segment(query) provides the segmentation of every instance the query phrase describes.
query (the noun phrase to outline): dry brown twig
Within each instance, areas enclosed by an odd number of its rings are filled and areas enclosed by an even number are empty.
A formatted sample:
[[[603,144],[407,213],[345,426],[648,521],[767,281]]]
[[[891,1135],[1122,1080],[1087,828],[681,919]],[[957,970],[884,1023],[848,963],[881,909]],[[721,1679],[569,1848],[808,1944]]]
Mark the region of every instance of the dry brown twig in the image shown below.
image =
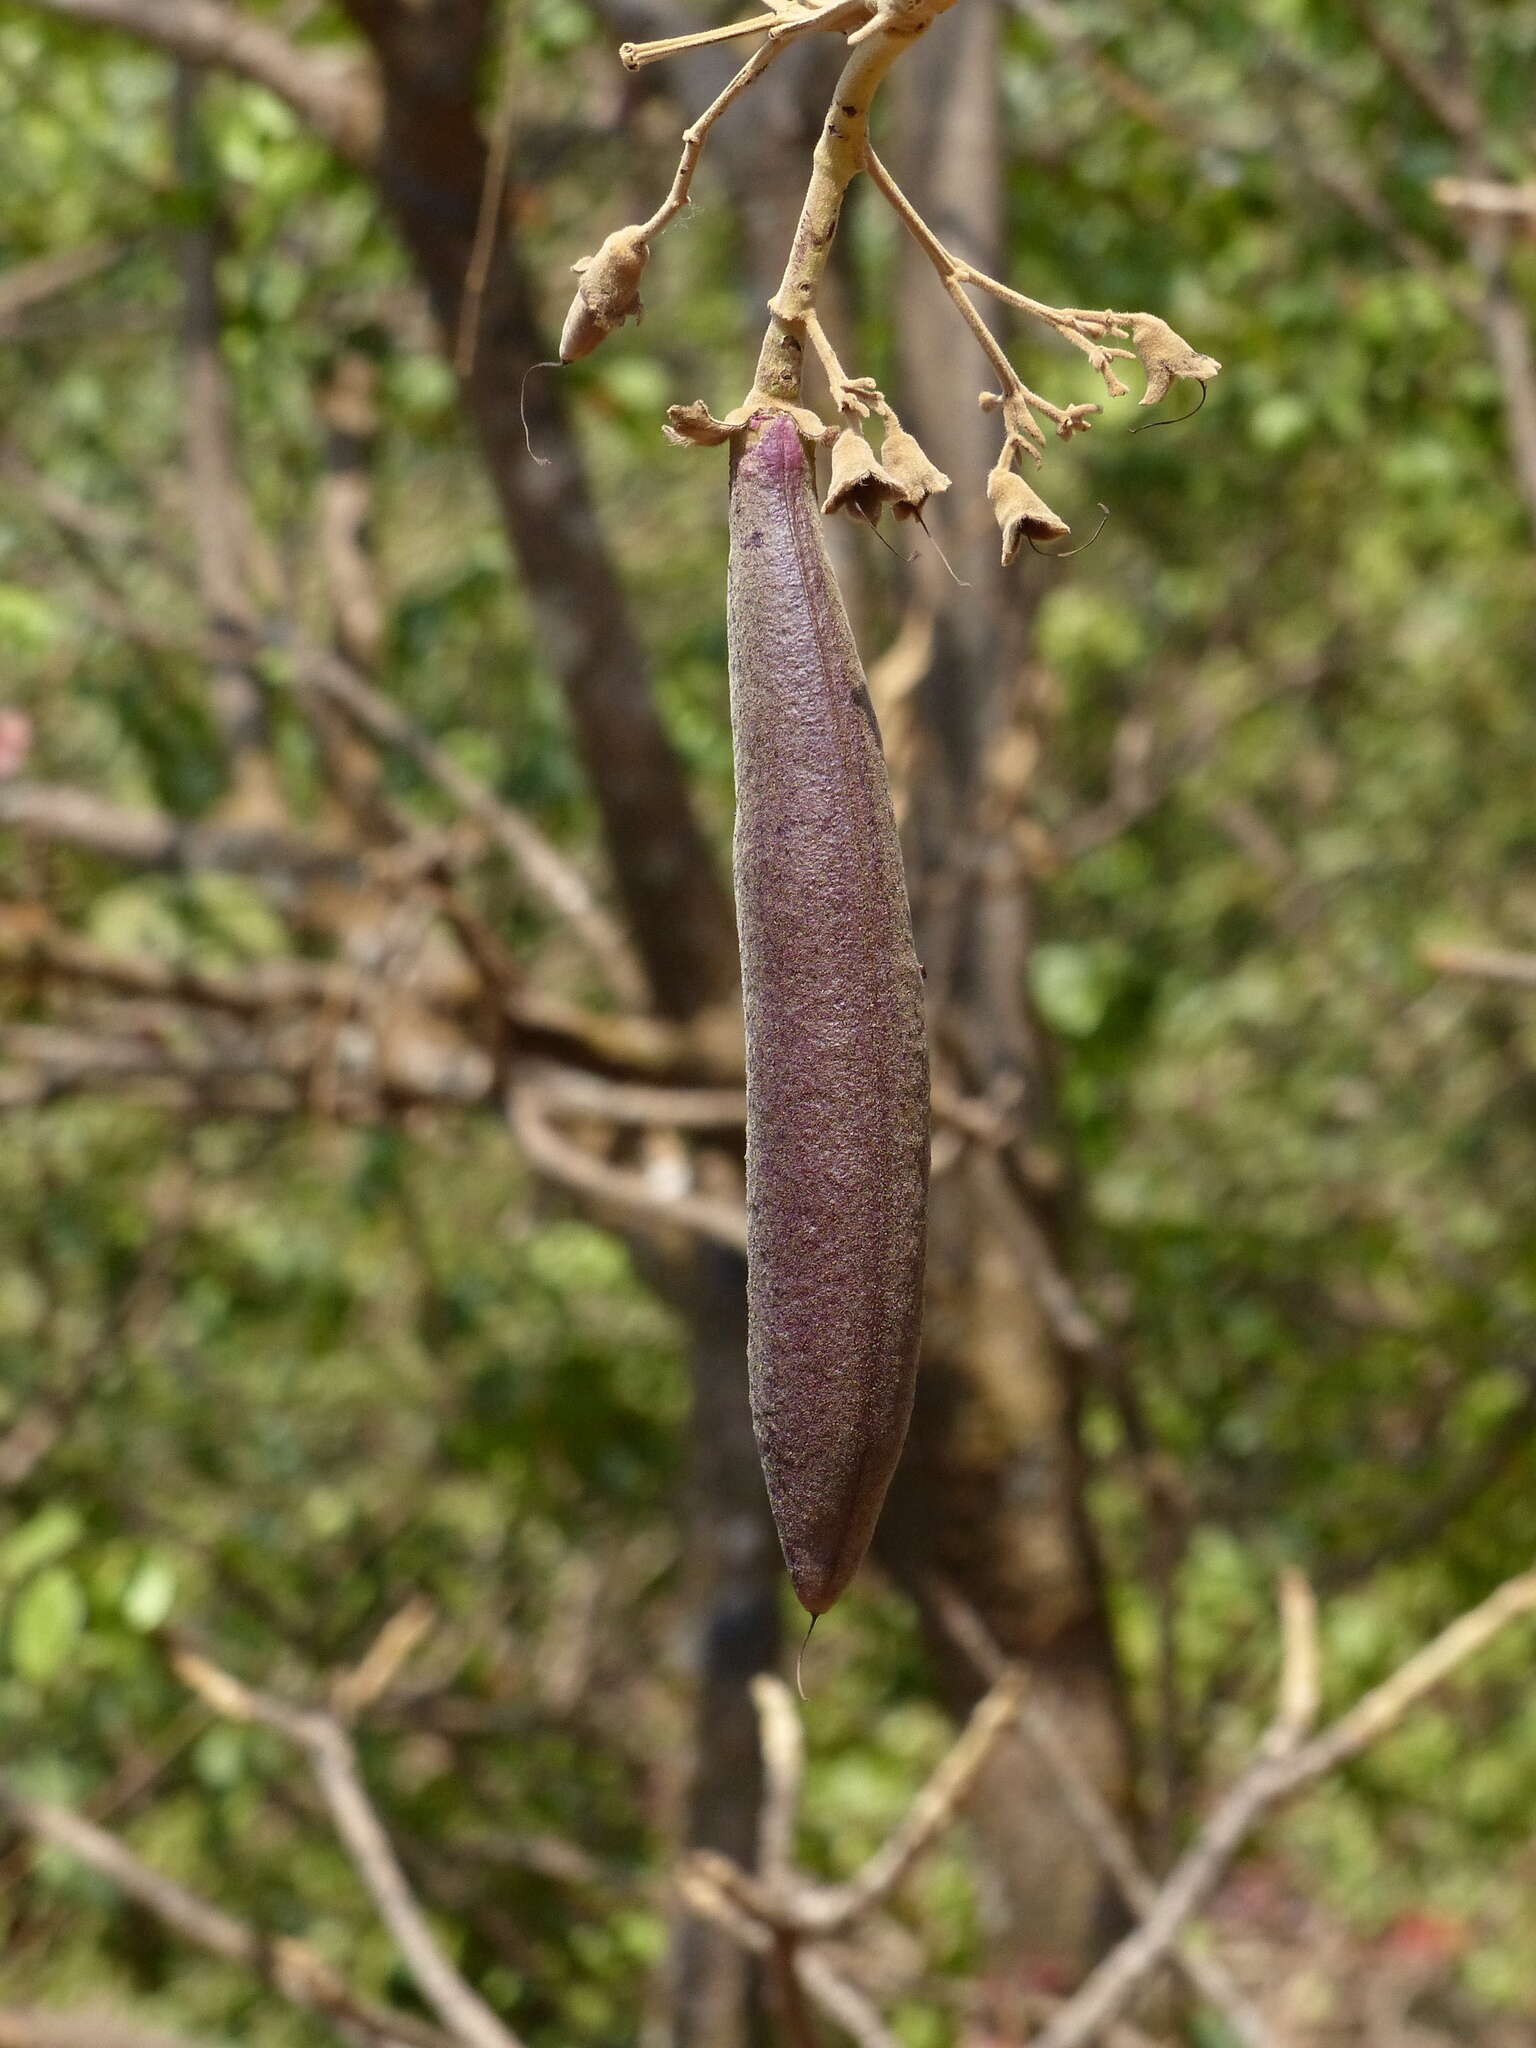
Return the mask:
[[[1395,1729],[1407,1712],[1514,1622],[1536,1613],[1536,1570],[1513,1577],[1458,1619],[1316,1735],[1306,1735],[1319,1698],[1316,1619],[1309,1589],[1293,1578],[1284,1584],[1281,1599],[1281,1672],[1277,1713],[1252,1762],[1222,1796],[1199,1835],[1169,1875],[1140,1926],[1119,1943],[1035,2038],[1035,2048],[1089,2048],[1125,2009],[1146,1979],[1169,1955],[1189,1922],[1212,1898],[1248,1837],[1267,1814],[1343,1765]]]
[[[184,1683],[217,1712],[229,1719],[260,1723],[297,1744],[306,1755],[340,1841],[421,1992],[453,2039],[468,2048],[520,2048],[517,2038],[459,1973],[441,1948],[411,1890],[382,1823],[363,1785],[351,1736],[335,1713],[301,1708],[248,1686],[192,1649],[183,1647],[173,1650],[172,1664]],[[390,1650],[397,1663],[408,1650],[397,1641]]]
[[[224,1961],[250,1971],[292,2005],[323,2016],[385,2048],[454,2048],[457,2037],[437,2027],[380,2005],[356,1993],[314,1949],[290,1936],[274,1937],[232,1915],[147,1865],[116,1837],[74,1811],[32,1798],[0,1777],[0,1813],[28,1835],[63,1851],[105,1879],[182,1939]]]
[[[816,299],[849,185],[864,171],[931,260],[951,300],[1001,383],[1000,394],[982,394],[982,405],[1002,412],[1005,444],[988,486],[1003,535],[1003,563],[1013,560],[1024,538],[1059,537],[1070,530],[1013,472],[1022,453],[1039,462],[1046,442],[1036,414],[1066,440],[1087,428],[1101,406],[1082,403],[1059,406],[1027,387],[968,294],[973,286],[1022,311],[1086,355],[1112,397],[1127,395],[1114,361],[1139,357],[1148,375],[1143,405],[1156,405],[1176,376],[1207,384],[1222,366],[1195,350],[1154,314],[1051,308],[952,256],[902,192],[868,145],[872,98],[891,65],[955,0],[836,0],[817,8],[783,0],[772,12],[715,29],[622,48],[621,58],[631,68],[727,39],[762,32],[764,40],[686,133],[671,191],[647,221],[617,230],[576,266],[582,279],[564,327],[561,361],[586,354],[628,318],[640,316],[639,286],[653,240],[689,205],[693,178],[710,129],[793,40],[816,30],[846,33],[848,52],[813,159],[812,171],[782,278],[773,298],[752,387],[743,402],[719,420],[701,403],[669,408],[667,433],[680,444],[715,445],[750,433],[763,411],[787,410],[810,441],[837,438],[829,512],[843,509],[874,524],[887,503],[899,514],[920,514],[924,499],[949,483],[903,430],[872,379],[847,375],[821,320]],[[802,377],[807,349],[818,359],[845,427],[840,435],[802,404]],[[880,461],[865,447],[858,422],[878,413],[885,427]],[[886,450],[900,448],[903,468],[885,464]]]
[[[759,1841],[759,1873],[752,1875],[721,1855],[700,1851],[686,1859],[676,1879],[684,1901],[726,1929],[748,1949],[775,1962],[785,1995],[780,1997],[792,2038],[797,2041],[793,1985],[863,2048],[895,2048],[894,2038],[867,1997],[836,1969],[817,1944],[843,1932],[890,1897],[958,1813],[993,1748],[1010,1723],[1023,1687],[1022,1675],[1009,1671],[982,1701],[886,1842],[851,1879],[840,1885],[819,1886],[795,1873],[792,1850],[805,1762],[800,1718],[789,1689],[778,1677],[762,1674],[752,1684],[759,1720],[765,1782]]]

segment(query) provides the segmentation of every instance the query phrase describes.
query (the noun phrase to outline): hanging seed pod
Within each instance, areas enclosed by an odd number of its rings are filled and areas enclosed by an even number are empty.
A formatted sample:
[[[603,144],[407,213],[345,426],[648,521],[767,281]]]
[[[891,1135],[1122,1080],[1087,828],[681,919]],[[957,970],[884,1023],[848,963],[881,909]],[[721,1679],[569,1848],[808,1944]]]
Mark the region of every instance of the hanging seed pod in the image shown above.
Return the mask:
[[[920,1324],[928,1168],[928,1077],[922,989],[883,754],[862,668],[824,545],[809,463],[794,421],[777,413],[736,460],[731,486],[728,627],[737,796],[735,875],[746,1006],[749,1352],[753,1418],[775,1521],[796,1593],[813,1616],[829,1609],[852,1579],[869,1542],[910,1422]]]

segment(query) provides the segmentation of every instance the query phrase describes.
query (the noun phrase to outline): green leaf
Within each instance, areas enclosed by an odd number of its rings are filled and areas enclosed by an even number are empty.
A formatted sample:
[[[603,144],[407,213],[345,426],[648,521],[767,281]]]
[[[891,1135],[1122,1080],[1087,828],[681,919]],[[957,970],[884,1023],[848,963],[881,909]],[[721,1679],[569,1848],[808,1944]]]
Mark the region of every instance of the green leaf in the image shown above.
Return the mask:
[[[1067,1036],[1089,1037],[1101,1024],[1115,989],[1118,973],[1117,961],[1112,949],[1091,945],[1048,943],[1037,946],[1030,965],[1035,997],[1045,1021]]]
[[[124,1590],[121,1603],[123,1616],[132,1627],[143,1632],[151,1631],[163,1623],[174,1605],[177,1589],[177,1578],[173,1567],[162,1557],[150,1556],[137,1565]]]
[[[34,1683],[45,1684],[63,1667],[83,1632],[87,1613],[85,1597],[75,1576],[63,1565],[55,1565],[38,1574],[19,1594],[12,1610],[9,1635],[11,1662],[18,1674]]]
[[[37,593],[19,584],[0,583],[0,649],[16,655],[32,655],[47,651],[63,634],[63,621],[55,606]]]
[[[78,1541],[83,1531],[83,1520],[74,1508],[60,1503],[50,1503],[12,1532],[0,1545],[0,1582],[20,1580],[60,1557]]]

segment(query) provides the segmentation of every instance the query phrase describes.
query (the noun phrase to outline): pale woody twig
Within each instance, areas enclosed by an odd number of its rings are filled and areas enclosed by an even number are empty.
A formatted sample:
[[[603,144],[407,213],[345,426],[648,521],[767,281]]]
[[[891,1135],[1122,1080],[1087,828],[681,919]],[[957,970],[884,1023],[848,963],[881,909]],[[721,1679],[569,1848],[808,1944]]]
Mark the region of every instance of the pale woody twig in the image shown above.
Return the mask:
[[[1529,180],[1522,184],[1512,184],[1489,178],[1446,177],[1436,180],[1431,187],[1432,196],[1448,207],[1474,214],[1483,214],[1524,220],[1536,231],[1536,180]]]
[[[788,17],[774,13],[716,30],[643,45],[624,44],[619,55],[630,70],[654,60],[731,37],[767,29],[765,40],[699,117],[684,131],[682,154],[671,190],[661,206],[641,227],[641,239],[648,242],[687,207],[693,178],[707,135],[715,123],[795,39],[810,30],[839,28],[861,11],[861,0],[836,0],[813,13]]]
[[[455,2038],[467,2048],[519,2048],[518,2040],[458,1972],[438,1944],[410,1888],[378,1816],[362,1784],[352,1740],[334,1715],[300,1709],[251,1687],[185,1647],[173,1653],[173,1666],[186,1684],[218,1712],[231,1719],[259,1722],[294,1741],[306,1752],[340,1840],[423,1995]]]
[[[819,2008],[862,2048],[901,2048],[869,2001],[813,1949],[798,1946],[793,1965],[802,1987]],[[690,1908],[724,1928],[744,1949],[765,1957],[774,1945],[774,1932],[721,1889],[712,1871],[696,1857],[684,1865],[677,1879],[679,1893]]]
[[[198,2048],[189,2037],[144,2025],[110,2010],[86,2008],[75,2011],[0,2009],[0,2048]]]
[[[764,1792],[759,1821],[759,1868],[764,1881],[772,1888],[791,1885],[793,1876],[793,1849],[805,1763],[803,1727],[786,1684],[774,1674],[761,1673],[752,1680],[751,1690],[759,1721],[760,1743],[764,1768]]]
[[[1143,1867],[1132,1843],[1070,1745],[1049,1709],[1028,1689],[1020,1697],[1018,1729],[1047,1767],[1063,1805],[1099,1858],[1131,1911],[1143,1917],[1155,1909],[1159,1886]],[[1170,1957],[1196,1992],[1221,2014],[1245,2048],[1272,2048],[1269,2029],[1218,1958],[1181,1940]],[[947,1580],[932,1575],[923,1589],[939,1620],[984,1677],[994,1681],[1007,1667],[1007,1661],[977,1612]]]
[[[931,262],[943,286],[1002,383],[1004,419],[1011,432],[1042,446],[1044,437],[1029,414],[1037,412],[1054,423],[1062,436],[1069,435],[1100,409],[1097,405],[1058,407],[1027,387],[965,291],[966,281],[991,288],[992,282],[954,258],[906,197],[872,149],[865,148],[864,169]],[[1006,288],[998,287],[1000,294],[1007,296]]]
[[[1267,1745],[1221,1800],[1201,1833],[1164,1883],[1153,1913],[1106,1958],[1038,2036],[1033,2048],[1087,2048],[1126,2006],[1148,1974],[1166,1957],[1190,1918],[1209,1900],[1255,1825],[1268,1812],[1345,1763],[1392,1730],[1410,1709],[1513,1622],[1536,1612],[1536,1568],[1510,1580],[1456,1621],[1312,1740],[1281,1747],[1272,1729]],[[1307,1632],[1306,1623],[1293,1616],[1299,1642]]]
[[[1015,1718],[1025,1682],[1022,1674],[1010,1669],[975,1707],[966,1726],[885,1843],[852,1878],[838,1885],[819,1886],[804,1882],[788,1892],[761,1884],[722,1856],[701,1851],[691,1859],[693,1868],[750,1914],[770,1927],[820,1939],[841,1932],[897,1888],[944,1827],[952,1821],[999,1740]]]
[[[1536,952],[1521,952],[1502,949],[1445,944],[1426,948],[1422,955],[1425,965],[1438,974],[1536,990]]]
[[[332,1710],[343,1723],[351,1721],[380,1698],[437,1623],[437,1610],[422,1594],[414,1594],[386,1621],[358,1663],[338,1676],[329,1688]]]
[[[356,1995],[316,1952],[294,1937],[272,1937],[241,1921],[147,1865],[115,1837],[73,1811],[30,1798],[0,1778],[0,1812],[26,1832],[57,1847],[103,1877],[183,1939],[225,1961],[252,1971],[292,2004],[361,2030],[385,2048],[452,2048],[453,2037],[436,2027]]]
[[[806,2032],[793,2007],[796,1985],[863,2048],[897,2048],[893,2037],[865,1996],[840,1976],[813,1943],[837,1933],[897,1889],[919,1857],[954,1816],[1017,1709],[1024,1680],[1011,1671],[984,1698],[895,1831],[853,1878],[841,1886],[817,1887],[796,1878],[793,1866],[793,1835],[804,1763],[802,1727],[788,1688],[777,1677],[763,1676],[754,1682],[765,1768],[765,1795],[760,1837],[761,1877],[753,1878],[722,1856],[702,1851],[687,1859],[677,1880],[685,1902],[726,1928],[743,1946],[774,1959],[787,1978],[786,2020]]]
[[[557,1130],[548,1115],[550,1106],[533,1086],[516,1085],[507,1099],[510,1125],[531,1164],[546,1175],[588,1197],[635,1217],[651,1227],[681,1227],[742,1253],[746,1247],[746,1217],[743,1205],[686,1190],[676,1192],[653,1185],[639,1174],[607,1162]]]

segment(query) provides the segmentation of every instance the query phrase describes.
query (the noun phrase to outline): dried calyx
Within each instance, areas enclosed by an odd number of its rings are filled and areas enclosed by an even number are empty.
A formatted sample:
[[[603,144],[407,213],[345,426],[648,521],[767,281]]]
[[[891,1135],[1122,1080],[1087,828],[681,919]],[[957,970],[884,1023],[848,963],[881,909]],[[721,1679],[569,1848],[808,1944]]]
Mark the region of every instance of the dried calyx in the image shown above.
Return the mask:
[[[1197,351],[1163,320],[1152,314],[1138,313],[1126,317],[1125,322],[1147,377],[1146,389],[1140,403],[1143,407],[1155,404],[1164,398],[1174,378],[1188,378],[1206,384],[1217,375],[1222,366],[1218,360]]]
[[[561,334],[560,362],[584,358],[628,319],[641,317],[640,287],[653,238],[690,207],[693,178],[710,128],[796,39],[815,31],[842,35],[857,53],[815,157],[799,233],[777,292],[754,386],[742,403],[717,419],[702,402],[669,408],[665,433],[678,446],[734,442],[767,413],[788,414],[807,445],[831,445],[831,481],[824,508],[877,524],[886,505],[901,519],[921,519],[927,499],[949,489],[950,481],[906,430],[871,378],[847,374],[817,310],[817,290],[847,187],[864,173],[927,257],[1000,383],[980,401],[1003,416],[1004,452],[987,485],[1002,532],[1004,563],[1014,560],[1024,542],[1059,540],[1068,529],[1018,473],[1023,452],[1039,467],[1051,433],[1064,442],[1087,430],[1104,406],[1089,402],[1056,403],[1027,387],[981,315],[973,294],[985,293],[1015,308],[1085,356],[1111,401],[1130,395],[1118,363],[1138,359],[1147,378],[1140,407],[1157,407],[1176,379],[1193,380],[1204,392],[1222,367],[1151,312],[1048,306],[979,271],[945,247],[868,144],[868,100],[893,54],[926,31],[954,0],[768,0],[769,14],[624,50],[630,67],[745,34],[761,38],[745,64],[686,131],[673,187],[649,220],[610,233],[595,253],[574,266],[580,281]],[[799,402],[805,361],[820,363],[839,419],[832,425]],[[878,452],[867,444],[861,426],[874,413],[883,421]]]
[[[1014,561],[1025,541],[1055,540],[1068,536],[1070,528],[1011,466],[1013,452],[1011,443],[988,477],[987,494],[1002,535],[1001,563],[1006,567]]]
[[[880,466],[900,487],[903,495],[893,503],[896,519],[920,519],[926,500],[949,489],[951,481],[930,459],[912,434],[901,427],[894,412],[886,408],[887,422],[880,449]]]
[[[830,487],[822,509],[828,515],[844,510],[875,525],[884,506],[901,502],[905,495],[904,486],[882,466],[860,431],[848,427],[839,433],[832,449]]]

